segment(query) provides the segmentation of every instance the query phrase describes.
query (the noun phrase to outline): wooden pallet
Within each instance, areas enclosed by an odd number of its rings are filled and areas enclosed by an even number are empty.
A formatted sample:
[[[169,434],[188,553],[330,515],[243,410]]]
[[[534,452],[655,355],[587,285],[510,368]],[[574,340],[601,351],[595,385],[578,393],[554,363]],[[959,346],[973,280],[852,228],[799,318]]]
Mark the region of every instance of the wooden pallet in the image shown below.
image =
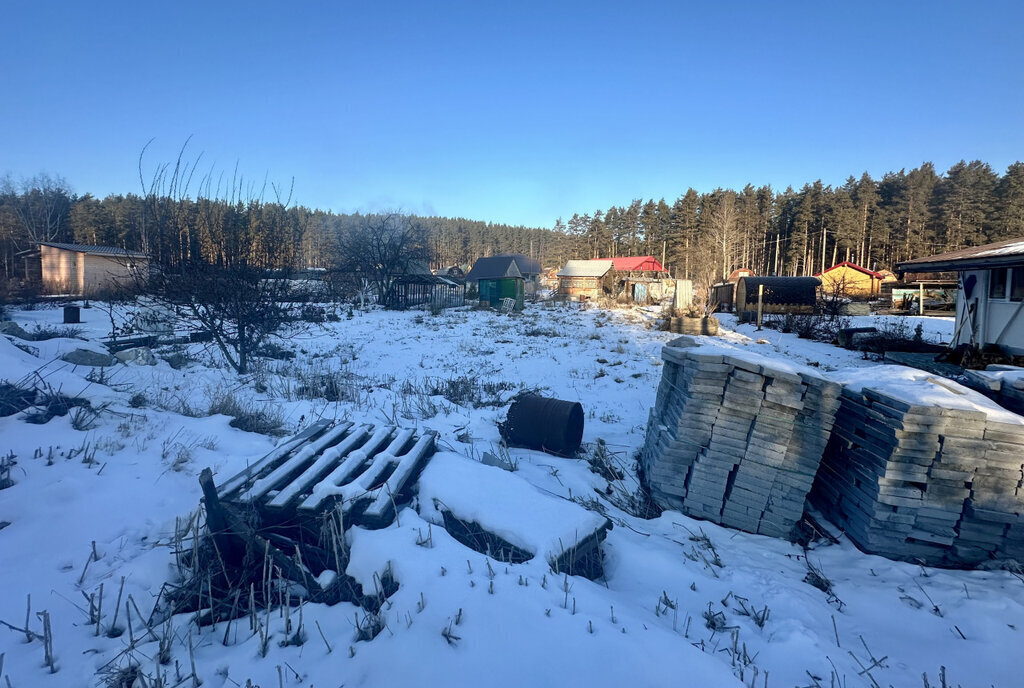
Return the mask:
[[[397,504],[407,497],[410,488],[434,452],[436,433],[428,432],[417,438],[414,430],[387,426],[357,425],[347,421],[335,423],[322,421],[312,425],[219,486],[221,502],[239,507],[255,506],[265,521],[285,521],[295,516],[310,517],[340,507],[346,523],[374,529],[386,527],[393,521]]]

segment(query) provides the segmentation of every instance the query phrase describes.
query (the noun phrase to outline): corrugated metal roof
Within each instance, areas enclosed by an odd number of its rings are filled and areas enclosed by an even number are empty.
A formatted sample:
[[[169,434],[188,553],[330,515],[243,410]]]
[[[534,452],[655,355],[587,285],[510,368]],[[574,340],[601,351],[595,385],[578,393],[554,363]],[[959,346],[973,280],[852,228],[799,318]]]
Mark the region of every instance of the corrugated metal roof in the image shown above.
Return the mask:
[[[964,249],[899,263],[896,267],[903,272],[926,272],[965,269],[976,267],[995,267],[1011,264],[1018,264],[1024,260],[1024,238],[1019,237],[989,244]]]
[[[482,279],[522,278],[522,274],[512,256],[493,256],[478,259],[466,277],[467,281],[478,281]]]
[[[614,269],[618,271],[664,271],[662,264],[653,256],[641,256],[637,257],[612,257]]]
[[[120,247],[89,245],[73,243],[47,242],[37,242],[41,245],[71,251],[97,255],[140,258],[148,258],[147,254],[134,251],[130,251]]]
[[[569,260],[566,264],[556,275],[560,277],[603,277],[613,266],[613,259],[600,259],[598,260]]]
[[[814,276],[820,276],[825,273],[844,267],[863,273],[877,279],[882,279],[883,276],[879,273],[863,267],[849,261],[844,261],[826,269],[822,272],[814,273]]]

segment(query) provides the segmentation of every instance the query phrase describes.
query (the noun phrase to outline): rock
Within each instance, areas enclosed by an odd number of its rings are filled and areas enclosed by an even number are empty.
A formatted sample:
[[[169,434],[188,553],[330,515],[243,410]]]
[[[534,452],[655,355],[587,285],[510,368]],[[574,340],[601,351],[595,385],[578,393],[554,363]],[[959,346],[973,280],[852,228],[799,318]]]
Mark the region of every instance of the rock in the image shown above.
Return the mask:
[[[849,316],[864,316],[871,315],[871,309],[869,304],[864,302],[852,302],[848,303],[840,304],[840,315]]]
[[[32,337],[22,328],[16,323],[12,321],[0,322],[0,333],[15,337],[24,340],[32,341]]]
[[[117,359],[126,364],[131,363],[150,366],[156,365],[157,359],[150,349],[146,347],[137,347],[117,352],[114,354]]]
[[[115,365],[118,361],[115,357],[110,355],[85,349],[77,349],[62,355],[61,360],[80,366],[95,367],[107,367]]]

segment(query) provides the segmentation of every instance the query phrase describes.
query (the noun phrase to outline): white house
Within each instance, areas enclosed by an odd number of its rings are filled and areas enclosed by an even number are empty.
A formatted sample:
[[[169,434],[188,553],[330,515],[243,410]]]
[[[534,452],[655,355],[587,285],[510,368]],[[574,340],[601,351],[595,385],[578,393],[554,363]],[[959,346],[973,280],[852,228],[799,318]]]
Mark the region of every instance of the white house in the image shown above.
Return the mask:
[[[1024,355],[1024,237],[1008,240],[900,263],[896,267],[901,272],[958,272],[958,286],[953,346],[968,344],[975,349],[993,344],[1011,355]]]

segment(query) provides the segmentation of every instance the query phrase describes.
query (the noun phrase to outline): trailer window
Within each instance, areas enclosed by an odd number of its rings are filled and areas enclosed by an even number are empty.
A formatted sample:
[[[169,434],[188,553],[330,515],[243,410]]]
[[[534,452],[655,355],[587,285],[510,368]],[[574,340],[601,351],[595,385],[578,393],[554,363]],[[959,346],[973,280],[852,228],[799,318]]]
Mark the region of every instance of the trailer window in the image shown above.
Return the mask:
[[[994,299],[1006,299],[1007,275],[1007,269],[994,269],[989,271],[989,298]]]

